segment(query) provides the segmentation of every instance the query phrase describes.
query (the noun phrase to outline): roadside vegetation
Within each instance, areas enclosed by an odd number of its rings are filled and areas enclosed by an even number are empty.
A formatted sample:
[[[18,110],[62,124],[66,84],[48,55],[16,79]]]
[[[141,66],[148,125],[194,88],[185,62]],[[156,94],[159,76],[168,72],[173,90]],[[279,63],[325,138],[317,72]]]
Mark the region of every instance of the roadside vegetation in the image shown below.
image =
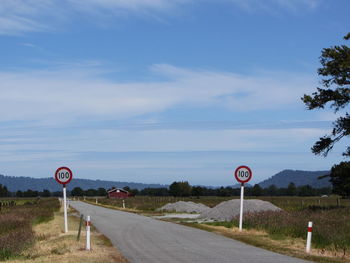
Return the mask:
[[[117,251],[106,237],[97,232],[95,228],[92,225],[91,232],[91,250],[86,252],[85,247],[86,238],[84,228],[82,230],[80,240],[77,242],[77,234],[80,220],[77,216],[73,216],[77,213],[73,210],[69,208],[69,229],[68,233],[63,233],[63,211],[56,211],[52,220],[44,223],[35,225],[33,228],[35,242],[33,245],[22,251],[20,255],[11,258],[5,262],[12,263],[35,263],[50,262],[73,263],[107,263],[111,262],[118,263],[127,263],[127,260]]]
[[[55,199],[34,199],[32,200],[26,200],[25,203],[19,204],[18,200],[9,200],[1,201],[2,205],[0,215],[0,260],[4,260],[19,255],[22,251],[30,246],[34,243],[35,239],[33,228],[34,225],[39,223],[46,222],[53,218],[54,212],[59,209],[59,202]],[[5,204],[13,204],[11,205],[3,205]]]
[[[343,208],[331,207],[328,208],[312,206],[303,210],[285,211],[280,211],[276,212],[270,211],[244,215],[244,221],[243,225],[244,229],[257,230],[266,232],[272,240],[295,239],[299,239],[306,240],[307,222],[312,221],[314,225],[313,230],[312,244],[313,248],[317,250],[317,254],[324,255],[331,255],[345,259],[350,259],[350,207]],[[238,226],[238,217],[231,222],[215,222],[206,224],[216,226],[223,226],[230,229]]]

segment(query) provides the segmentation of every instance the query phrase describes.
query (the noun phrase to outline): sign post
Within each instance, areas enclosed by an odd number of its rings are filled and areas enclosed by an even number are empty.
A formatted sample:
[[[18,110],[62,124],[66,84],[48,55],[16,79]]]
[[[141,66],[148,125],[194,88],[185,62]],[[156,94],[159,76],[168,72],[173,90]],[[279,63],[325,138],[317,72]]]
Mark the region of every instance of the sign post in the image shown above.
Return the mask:
[[[69,232],[68,231],[67,211],[67,207],[66,188],[66,184],[67,184],[72,180],[73,174],[72,176],[72,171],[67,167],[61,167],[57,169],[55,173],[55,180],[59,183],[63,185],[63,199],[64,205],[63,203],[64,211],[64,223],[65,233]]]
[[[244,192],[244,183],[248,182],[251,178],[252,177],[252,173],[251,169],[247,166],[240,166],[236,168],[234,175],[236,179],[239,183],[241,183],[240,205],[240,209],[239,226],[239,231],[242,231],[243,219],[243,210]]]

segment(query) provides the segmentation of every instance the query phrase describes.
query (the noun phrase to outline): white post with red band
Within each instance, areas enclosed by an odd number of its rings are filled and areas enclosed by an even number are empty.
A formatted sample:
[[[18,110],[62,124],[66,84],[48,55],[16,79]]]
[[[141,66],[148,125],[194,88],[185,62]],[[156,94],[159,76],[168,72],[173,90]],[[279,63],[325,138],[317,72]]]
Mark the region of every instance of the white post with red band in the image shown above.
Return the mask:
[[[90,227],[91,225],[90,216],[87,216],[86,223],[86,250],[90,250],[91,249],[90,244]]]
[[[308,225],[307,241],[306,246],[306,252],[309,253],[310,253],[311,249],[311,245],[312,231],[312,227],[313,223],[311,222],[309,222]]]

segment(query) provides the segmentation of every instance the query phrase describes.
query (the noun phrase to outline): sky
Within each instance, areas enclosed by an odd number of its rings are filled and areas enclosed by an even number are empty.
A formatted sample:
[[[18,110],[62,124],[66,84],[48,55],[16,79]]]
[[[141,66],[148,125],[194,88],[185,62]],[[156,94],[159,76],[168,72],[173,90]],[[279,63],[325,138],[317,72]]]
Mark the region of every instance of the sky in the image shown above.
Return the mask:
[[[307,170],[328,170],[336,163],[346,160],[341,154],[350,141],[343,140],[326,158],[313,155],[310,149],[317,139],[331,131],[332,123],[339,115],[328,109],[308,111],[300,98],[305,94],[310,94],[321,86],[317,70],[320,66],[319,57],[323,48],[347,43],[342,39],[350,30],[350,0],[78,0],[0,0],[0,174],[12,176],[52,177],[57,167],[70,166],[74,178],[169,184],[175,181],[187,181],[194,185],[226,186],[236,184],[233,173],[238,165],[248,165],[253,171],[252,184],[259,182],[284,169]]]

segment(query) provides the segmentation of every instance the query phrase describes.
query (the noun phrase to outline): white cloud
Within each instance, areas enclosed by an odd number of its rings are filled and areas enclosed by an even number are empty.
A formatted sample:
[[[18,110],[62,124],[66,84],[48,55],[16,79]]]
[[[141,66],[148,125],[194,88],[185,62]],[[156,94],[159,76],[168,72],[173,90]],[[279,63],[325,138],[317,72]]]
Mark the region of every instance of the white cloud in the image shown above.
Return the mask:
[[[192,0],[174,0],[170,1],[166,0],[1,0],[0,9],[0,34],[10,35],[14,35],[32,31],[45,31],[54,29],[58,24],[68,22],[79,14],[94,18],[88,20],[97,22],[107,16],[123,16],[131,13],[146,14],[163,12],[171,9],[182,3],[190,2]]]
[[[291,11],[295,12],[299,10],[314,9],[319,6],[322,0],[262,0],[224,0],[230,2],[235,5],[245,10],[250,12],[257,11],[266,11],[274,13],[279,9]]]
[[[148,82],[136,82],[126,83],[104,79],[96,72],[87,68],[44,71],[16,72],[0,72],[1,93],[0,102],[3,109],[0,113],[0,121],[13,120],[37,120],[41,121],[66,120],[72,121],[82,117],[94,119],[112,118],[118,119],[158,112],[177,107],[195,107],[212,106],[225,107],[231,110],[245,111],[286,108],[297,105],[302,106],[300,99],[301,94],[311,92],[315,84],[309,76],[279,72],[270,72],[260,76],[248,76],[227,72],[221,72],[183,69],[169,65],[156,65],[152,69],[163,78],[168,77],[168,81]]]
[[[110,24],[105,22],[106,17],[111,17],[116,16],[121,17],[135,14],[145,16],[157,17],[162,13],[166,12],[167,15],[176,13],[168,11],[180,6],[195,2],[194,0],[98,0],[1,0],[0,9],[0,35],[14,35],[34,31],[42,31],[57,30],[60,24],[68,23],[79,15],[86,16],[90,22],[100,24]],[[225,0],[207,0],[202,2],[204,5],[206,1],[218,4],[223,1],[228,2],[245,10],[252,11],[261,10],[274,11],[276,8],[281,9],[295,11],[299,10],[312,9],[318,6],[321,0]]]

